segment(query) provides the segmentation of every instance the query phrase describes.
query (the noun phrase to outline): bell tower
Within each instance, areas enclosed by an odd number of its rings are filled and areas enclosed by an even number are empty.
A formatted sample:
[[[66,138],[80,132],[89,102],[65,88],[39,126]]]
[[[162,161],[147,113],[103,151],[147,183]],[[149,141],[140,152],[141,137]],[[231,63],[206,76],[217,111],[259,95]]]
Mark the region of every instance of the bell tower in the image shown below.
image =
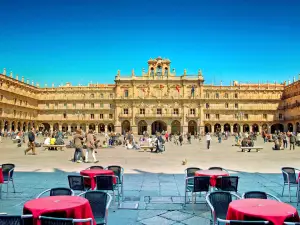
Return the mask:
[[[160,57],[158,57],[155,59],[150,58],[150,60],[148,60],[148,71],[147,76],[150,77],[159,77],[164,76],[162,77],[167,77],[171,75],[170,70],[170,65],[171,61],[168,59],[163,59]]]

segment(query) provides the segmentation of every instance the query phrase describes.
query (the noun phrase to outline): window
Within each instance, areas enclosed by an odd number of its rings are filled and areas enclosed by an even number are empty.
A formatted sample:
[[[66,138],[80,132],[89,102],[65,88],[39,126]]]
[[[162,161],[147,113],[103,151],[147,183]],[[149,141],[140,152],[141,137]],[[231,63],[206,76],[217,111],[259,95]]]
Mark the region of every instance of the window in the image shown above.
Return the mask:
[[[123,114],[127,114],[126,115],[128,114],[128,109],[123,109]]]
[[[238,103],[235,103],[235,108],[238,108]]]
[[[91,103],[91,108],[94,108],[94,103]]]
[[[209,103],[206,103],[206,108],[208,109],[210,107]]]
[[[86,104],[84,102],[83,104],[83,108],[85,108]]]
[[[28,102],[26,100],[25,104],[27,107]]]
[[[174,115],[178,115],[179,113],[179,109],[173,109],[173,113]]]
[[[140,109],[140,114],[145,115],[145,109]]]
[[[113,114],[109,114],[109,119],[113,119]]]
[[[210,114],[205,114],[205,118],[208,119],[210,119]]]
[[[229,106],[229,104],[227,103],[225,103],[225,108],[228,108]]]
[[[76,108],[76,103],[73,103],[73,108]]]
[[[235,93],[234,97],[235,95],[235,98],[238,98],[238,93]]]
[[[100,98],[103,98],[103,93],[101,93],[100,96]]]
[[[103,108],[104,107],[103,103],[100,103],[100,108]]]
[[[17,99],[15,97],[14,102],[15,105],[17,103]]]
[[[110,94],[110,98],[112,99],[113,98],[113,94]]]
[[[63,113],[63,118],[66,119],[67,118],[67,114],[65,113]]]
[[[154,68],[152,66],[150,70],[150,75],[153,76],[154,76]]]
[[[157,114],[161,115],[162,113],[162,109],[160,108],[157,109]]]
[[[282,119],[283,118],[282,114],[279,114],[279,119]]]
[[[20,100],[20,105],[22,105],[22,100]]]
[[[195,109],[190,109],[190,113],[191,115],[195,115]]]
[[[244,114],[244,119],[248,120],[246,119],[248,119],[248,114]]]
[[[113,105],[112,104],[109,105],[110,107],[111,110],[113,107]]]
[[[49,103],[47,103],[46,106],[47,109],[49,109]]]
[[[216,93],[216,98],[219,99],[219,93]]]
[[[128,95],[128,90],[125,90],[124,93],[124,97],[126,97],[127,99]]]
[[[267,119],[267,114],[263,114],[263,119]]]
[[[13,111],[14,116],[16,116],[16,110]]]
[[[238,114],[234,114],[234,118],[237,119],[239,119],[239,115]]]
[[[67,108],[67,103],[64,103],[64,107]]]
[[[100,114],[100,119],[103,119],[103,114]]]
[[[94,114],[89,115],[91,116],[91,119],[94,119]]]
[[[225,98],[228,98],[228,93],[225,93]]]
[[[2,94],[0,98],[1,98],[2,101],[3,99],[3,95]]]
[[[209,93],[206,93],[205,96],[205,98],[209,98]]]
[[[91,93],[90,98],[94,98],[94,94],[92,94]]]
[[[216,119],[219,119],[219,114],[216,114]]]
[[[58,103],[55,103],[55,107],[58,108]]]

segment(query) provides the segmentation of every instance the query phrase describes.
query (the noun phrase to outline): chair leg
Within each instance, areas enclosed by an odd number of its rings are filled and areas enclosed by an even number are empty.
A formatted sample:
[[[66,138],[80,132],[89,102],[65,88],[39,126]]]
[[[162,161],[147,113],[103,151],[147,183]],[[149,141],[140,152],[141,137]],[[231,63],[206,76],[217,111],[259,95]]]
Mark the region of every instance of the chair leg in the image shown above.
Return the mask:
[[[283,186],[282,193],[282,198],[283,196],[285,186],[285,183]]]
[[[185,187],[185,193],[184,202],[186,206],[187,202],[187,198],[186,200],[187,196],[187,192]]]
[[[16,193],[14,184],[14,180],[12,178],[11,182],[12,180],[13,190],[14,188],[14,193]]]
[[[115,196],[115,191],[113,191],[113,199],[114,205],[116,203]]]
[[[2,184],[0,184],[0,200],[2,197]]]
[[[192,192],[192,202],[193,214],[195,214],[195,205],[196,199],[194,199],[195,195],[194,197],[194,192]]]
[[[8,186],[9,182],[6,183],[7,187],[7,198],[8,196]]]
[[[291,203],[291,195],[290,188],[290,184],[288,185],[289,191],[289,197]]]

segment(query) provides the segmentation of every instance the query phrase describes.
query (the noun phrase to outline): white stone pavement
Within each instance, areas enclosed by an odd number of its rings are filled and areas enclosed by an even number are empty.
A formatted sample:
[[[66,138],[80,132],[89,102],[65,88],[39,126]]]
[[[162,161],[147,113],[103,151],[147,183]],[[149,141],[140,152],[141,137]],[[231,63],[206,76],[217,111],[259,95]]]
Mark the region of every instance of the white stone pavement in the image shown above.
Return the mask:
[[[231,138],[220,144],[214,139],[210,150],[205,149],[205,141],[193,141],[191,145],[176,146],[172,143],[166,143],[166,151],[162,154],[130,150],[126,150],[122,147],[98,150],[97,156],[99,160],[99,165],[105,166],[116,164],[123,166],[125,170],[124,185],[124,193],[125,197],[123,207],[128,209],[119,209],[115,206],[110,208],[108,224],[113,225],[122,224],[126,225],[179,224],[210,224],[210,212],[203,197],[199,199],[194,215],[190,204],[185,208],[183,204],[184,188],[184,169],[191,166],[195,166],[205,169],[211,166],[220,166],[230,170],[231,175],[238,175],[240,178],[238,192],[241,193],[252,190],[259,190],[268,192],[277,196],[286,203],[289,199],[286,191],[284,197],[281,197],[282,182],[281,166],[287,166],[298,167],[300,157],[299,152],[300,148],[296,147],[295,151],[286,150],[282,151],[271,151],[272,143],[263,143],[260,137],[256,144],[265,147],[260,153],[253,152],[247,153],[238,152],[239,148],[231,146],[235,141]],[[15,179],[16,193],[13,193],[10,186],[8,197],[4,191],[0,203],[0,212],[6,212],[12,214],[18,214],[22,213],[23,204],[47,188],[68,186],[67,175],[79,173],[79,171],[93,164],[79,164],[68,161],[73,154],[73,149],[67,149],[63,151],[45,151],[41,148],[37,149],[38,155],[24,155],[24,146],[19,148],[8,139],[0,144],[1,154],[0,163],[14,163],[16,167]],[[296,192],[295,187],[292,191],[292,205],[296,206]],[[183,166],[181,162],[187,158],[187,165]],[[138,209],[132,208],[138,202]]]

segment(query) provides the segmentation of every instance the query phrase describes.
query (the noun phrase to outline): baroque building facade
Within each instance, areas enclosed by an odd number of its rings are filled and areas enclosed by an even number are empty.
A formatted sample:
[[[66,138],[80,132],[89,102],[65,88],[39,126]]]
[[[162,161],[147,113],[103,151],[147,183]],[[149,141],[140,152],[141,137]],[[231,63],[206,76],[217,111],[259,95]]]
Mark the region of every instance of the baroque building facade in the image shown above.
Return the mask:
[[[271,133],[277,130],[288,131],[300,131],[299,125],[300,119],[300,81],[295,81],[291,84],[284,83],[280,84],[240,84],[235,81],[228,86],[222,85],[210,85],[204,84],[204,78],[200,70],[195,74],[189,75],[185,69],[182,75],[176,75],[176,70],[172,69],[170,59],[157,58],[148,60],[148,70],[143,69],[141,75],[136,75],[134,69],[130,76],[123,76],[118,70],[114,84],[93,84],[73,86],[69,83],[63,86],[41,87],[37,84],[32,83],[12,74],[7,75],[5,69],[0,76],[0,131],[27,130],[33,127],[38,129],[72,131],[80,128],[84,130],[92,129],[97,132],[114,131],[120,134],[130,129],[136,134],[142,134],[144,130],[153,133],[157,131],[166,130],[171,133],[184,132],[198,133],[224,131],[236,132],[243,131],[259,131],[266,130]]]

